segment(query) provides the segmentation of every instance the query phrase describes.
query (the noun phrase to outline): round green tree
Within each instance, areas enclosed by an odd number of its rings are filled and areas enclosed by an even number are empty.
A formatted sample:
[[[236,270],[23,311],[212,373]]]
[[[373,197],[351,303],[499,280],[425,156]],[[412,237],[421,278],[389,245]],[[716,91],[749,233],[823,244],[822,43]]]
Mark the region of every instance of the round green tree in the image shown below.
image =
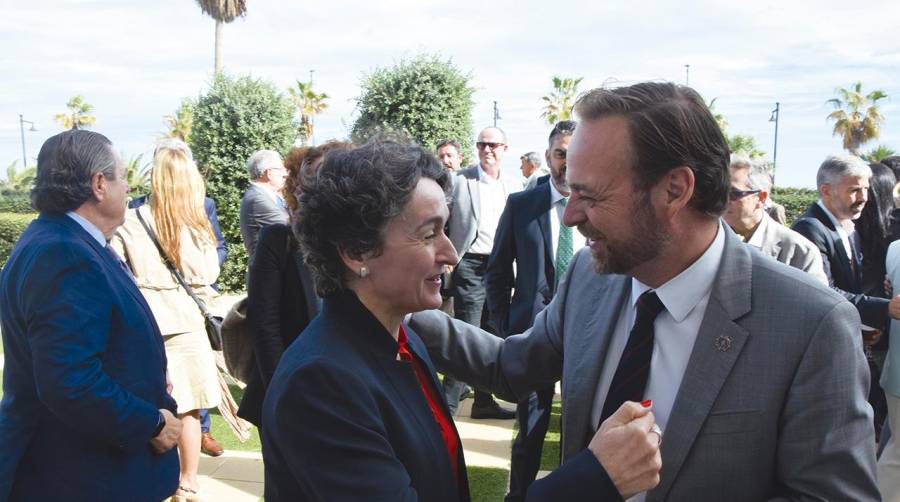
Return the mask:
[[[355,143],[362,143],[373,134],[385,131],[398,132],[407,135],[424,147],[433,150],[440,140],[451,139],[459,141],[466,159],[470,158],[472,135],[471,116],[473,104],[472,97],[474,91],[469,85],[471,76],[463,73],[448,60],[443,60],[433,55],[421,55],[409,60],[402,60],[392,68],[379,68],[362,78],[362,93],[357,99],[359,116],[353,125],[351,133]]]
[[[194,111],[190,145],[199,166],[207,181],[207,194],[216,202],[218,215],[229,250],[229,257],[219,278],[219,285],[226,291],[244,290],[247,260],[239,230],[240,198],[250,183],[245,160],[254,152],[261,149],[275,150],[284,154],[292,145],[296,128],[292,122],[293,106],[271,83],[246,76],[235,78],[218,73],[209,92],[199,98]]]

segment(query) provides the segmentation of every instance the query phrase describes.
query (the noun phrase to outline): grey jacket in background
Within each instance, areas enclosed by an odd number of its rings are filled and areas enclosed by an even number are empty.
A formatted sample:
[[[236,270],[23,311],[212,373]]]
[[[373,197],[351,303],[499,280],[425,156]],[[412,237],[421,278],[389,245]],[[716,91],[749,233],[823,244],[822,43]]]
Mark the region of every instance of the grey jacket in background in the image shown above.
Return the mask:
[[[288,212],[286,208],[278,205],[264,189],[252,183],[242,197],[240,209],[240,232],[248,257],[248,263],[251,263],[258,239],[259,231],[265,226],[277,223],[287,224],[288,220]]]

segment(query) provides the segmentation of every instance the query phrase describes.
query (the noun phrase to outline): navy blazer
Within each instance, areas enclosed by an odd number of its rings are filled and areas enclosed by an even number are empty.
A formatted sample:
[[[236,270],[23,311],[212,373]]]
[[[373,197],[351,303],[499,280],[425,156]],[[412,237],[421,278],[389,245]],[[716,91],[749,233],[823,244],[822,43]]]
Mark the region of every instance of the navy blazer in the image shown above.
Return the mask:
[[[41,215],[23,233],[0,276],[0,315],[5,357],[3,398],[0,407],[0,500],[7,490],[11,501],[69,500],[74,501],[117,500],[159,501],[175,492],[180,474],[176,449],[159,456],[148,445],[158,422],[159,409],[177,410],[174,400],[166,393],[166,359],[162,337],[148,305],[125,269],[79,224],[65,215]]]
[[[851,259],[846,252],[840,236],[831,220],[818,203],[813,203],[801,217],[793,223],[792,229],[810,240],[820,251],[829,284],[833,289],[855,305],[864,324],[872,327],[883,329],[888,319],[888,299],[864,295],[862,289],[862,269],[860,256],[851,257],[855,266],[851,267]]]
[[[544,175],[534,188],[510,195],[498,224],[493,248],[486,270],[484,280],[487,304],[493,325],[503,337],[523,332],[530,328],[536,315],[549,303],[555,292],[555,268],[553,256],[551,220],[549,212],[551,208],[551,188]]]
[[[263,407],[263,426],[261,430],[265,468],[265,498],[267,502],[328,501],[334,500],[459,502],[470,500],[461,444],[457,467],[460,479],[455,480],[449,457],[438,426],[424,396],[411,363],[396,359],[398,344],[352,292],[341,292],[325,297],[322,311],[284,353],[269,387]],[[411,353],[427,368],[434,391],[440,388],[434,369],[421,339],[405,325]],[[442,411],[450,418],[446,404],[442,402]]]
[[[261,422],[262,405],[266,390],[284,351],[319,312],[321,302],[315,294],[313,278],[303,259],[289,226],[285,224],[273,224],[262,229],[249,273],[246,319],[254,339],[254,368],[248,380],[237,415],[258,426]]]

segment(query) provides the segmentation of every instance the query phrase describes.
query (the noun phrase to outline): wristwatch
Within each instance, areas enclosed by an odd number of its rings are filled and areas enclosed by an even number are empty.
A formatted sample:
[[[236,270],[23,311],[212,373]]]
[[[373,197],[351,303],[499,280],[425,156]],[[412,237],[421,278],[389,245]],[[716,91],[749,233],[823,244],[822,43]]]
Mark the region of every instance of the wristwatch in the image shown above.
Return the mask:
[[[152,438],[157,438],[166,425],[166,421],[165,417],[162,412],[159,412],[158,417],[158,422],[153,434]]]

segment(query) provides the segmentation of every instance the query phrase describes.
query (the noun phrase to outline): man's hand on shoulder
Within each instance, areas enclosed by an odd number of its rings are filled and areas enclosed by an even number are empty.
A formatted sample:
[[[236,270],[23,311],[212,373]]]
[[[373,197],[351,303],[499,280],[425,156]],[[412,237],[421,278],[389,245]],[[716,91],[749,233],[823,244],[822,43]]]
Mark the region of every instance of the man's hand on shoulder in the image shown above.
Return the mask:
[[[165,422],[161,431],[149,441],[155,452],[162,454],[175,447],[182,431],[182,422],[167,409],[160,409],[159,412],[163,417]]]
[[[601,464],[623,498],[627,499],[638,493],[654,488],[660,481],[661,458],[659,448],[661,437],[658,432],[650,432],[656,422],[648,404],[646,407],[634,402],[626,402],[603,423],[592,439],[588,447]]]

